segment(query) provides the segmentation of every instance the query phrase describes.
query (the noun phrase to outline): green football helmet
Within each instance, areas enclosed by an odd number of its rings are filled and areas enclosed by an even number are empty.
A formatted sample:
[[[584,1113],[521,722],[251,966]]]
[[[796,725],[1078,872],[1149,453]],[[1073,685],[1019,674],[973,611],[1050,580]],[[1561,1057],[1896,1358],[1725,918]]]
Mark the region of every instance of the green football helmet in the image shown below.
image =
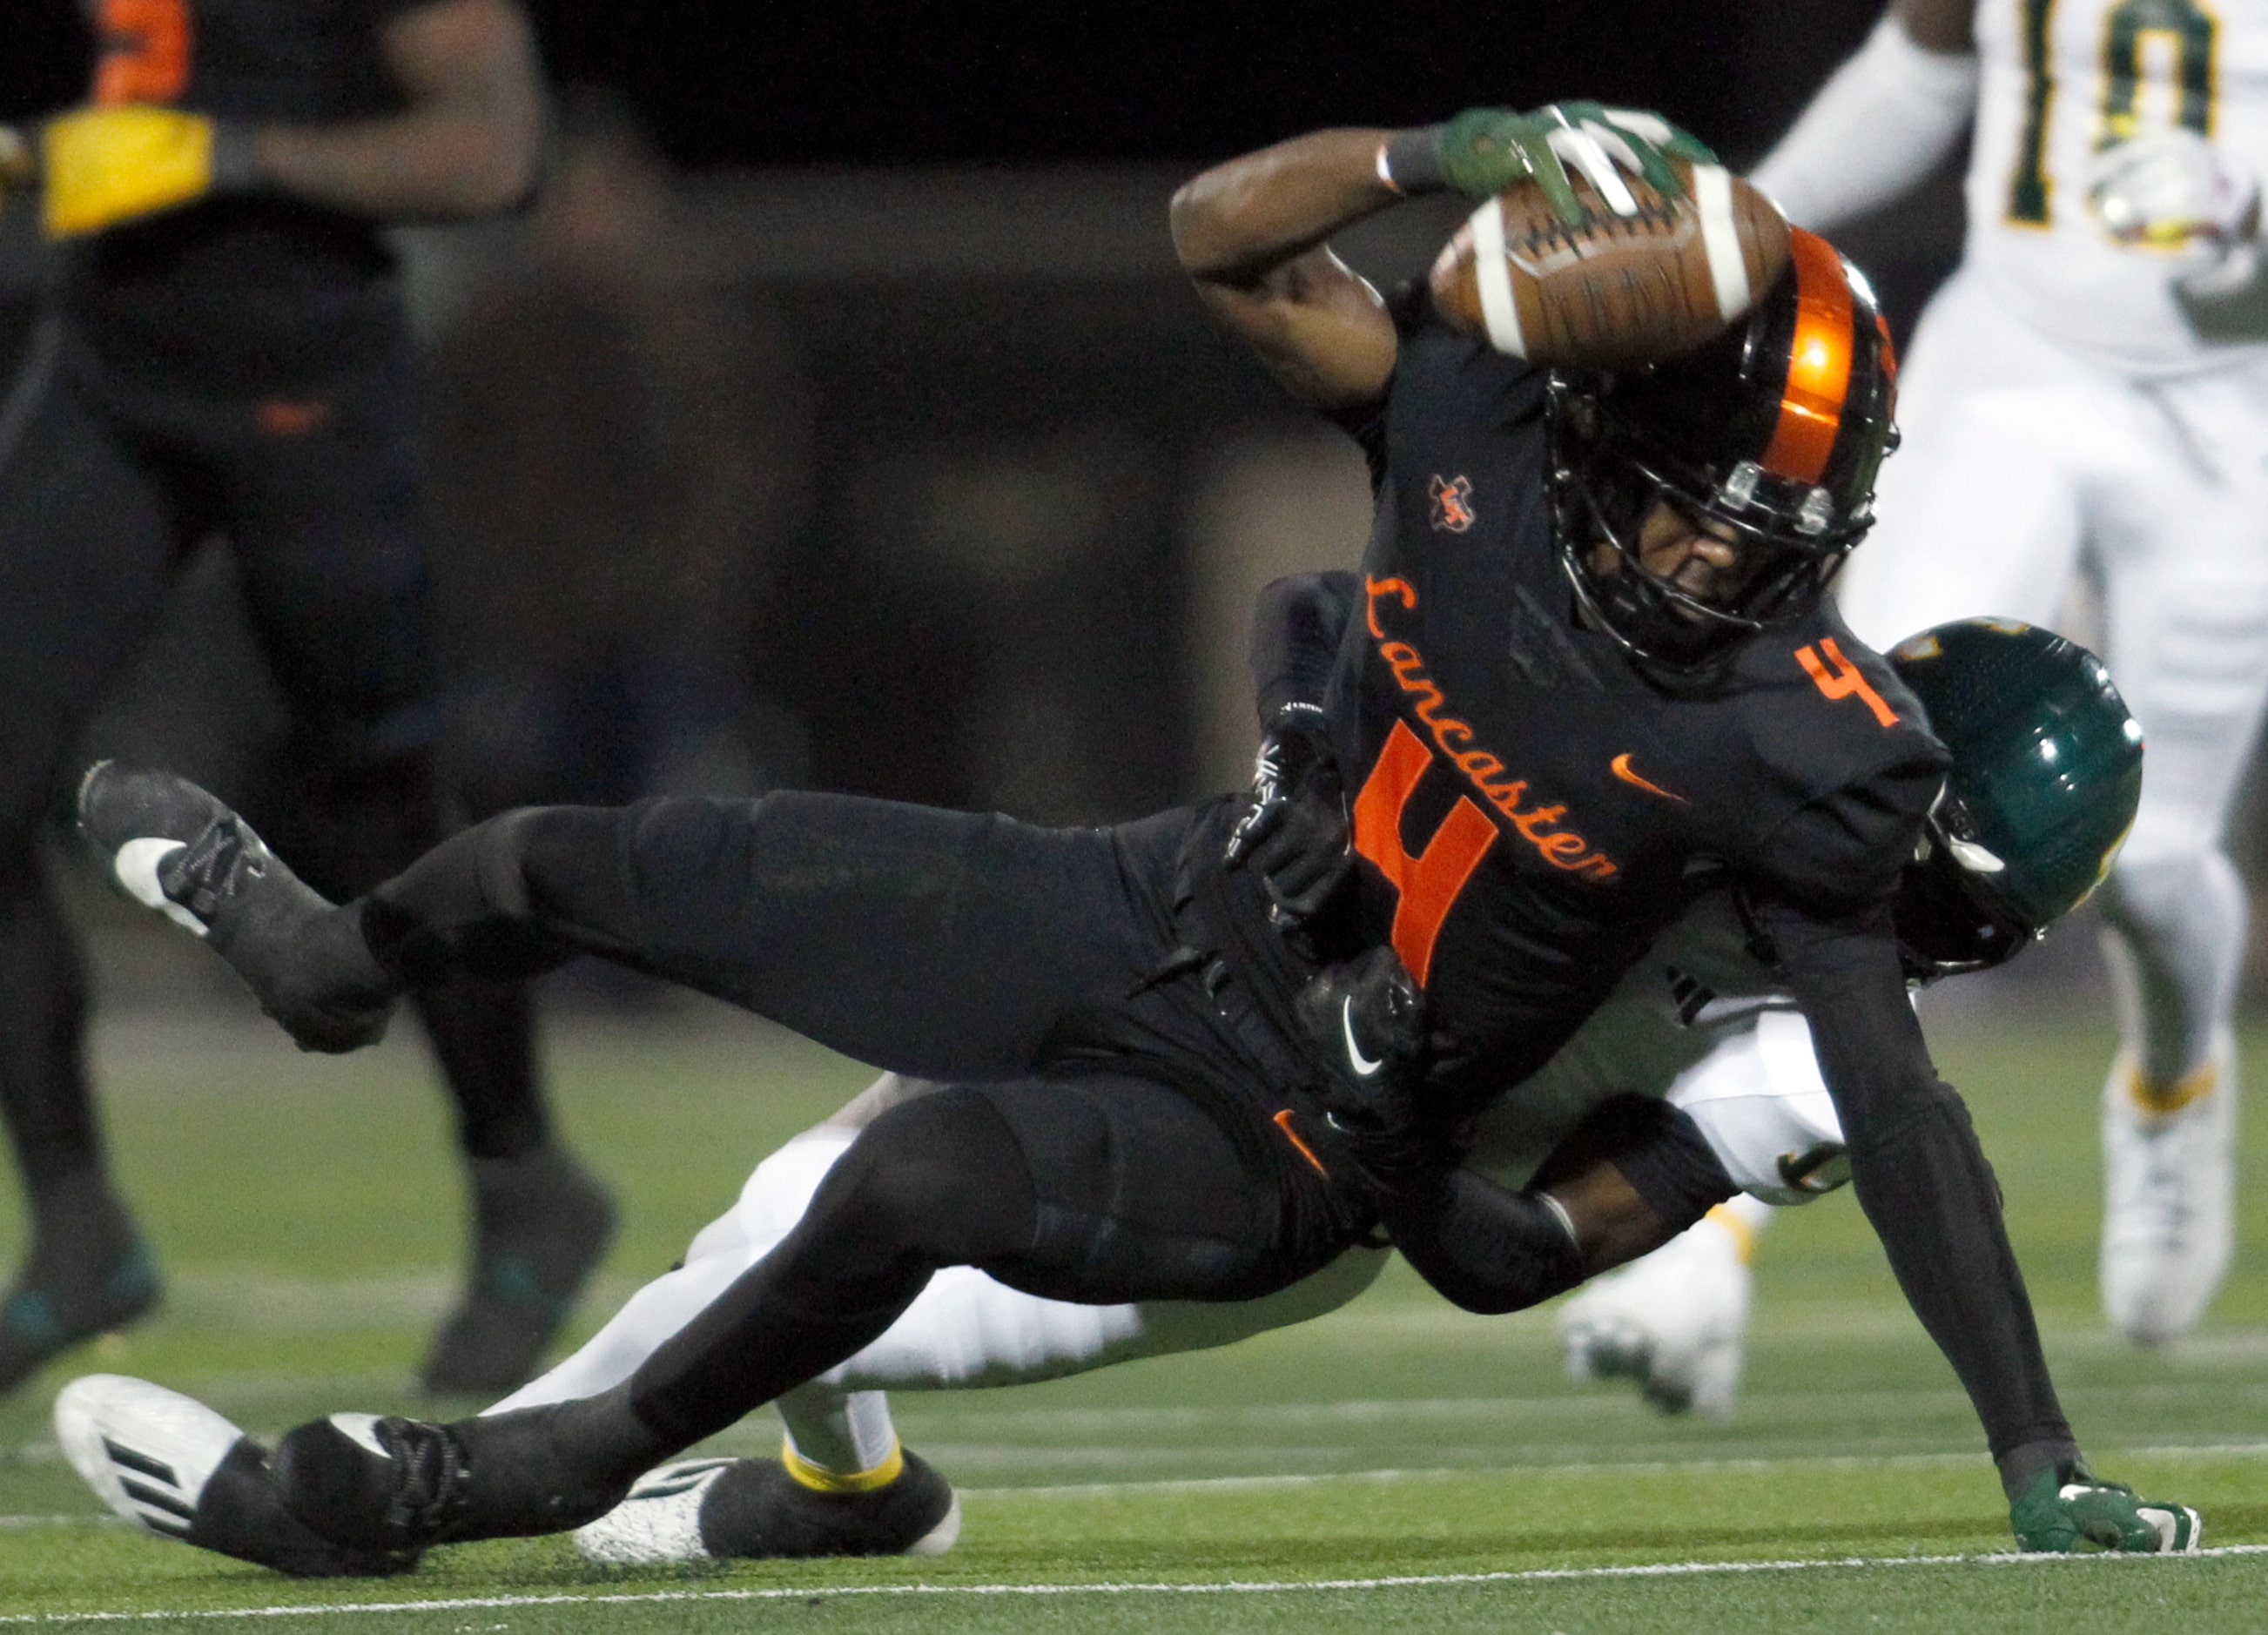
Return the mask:
[[[1982,968],[2003,962],[2083,901],[2106,876],[2135,817],[2142,780],[2143,735],[2099,659],[2051,631],[2008,620],[1979,618],[1939,625],[1904,640],[1889,654],[1889,663],[1926,709],[1933,731],[1952,754],[1946,782],[1892,905],[1899,944],[1911,974],[1926,977]]]

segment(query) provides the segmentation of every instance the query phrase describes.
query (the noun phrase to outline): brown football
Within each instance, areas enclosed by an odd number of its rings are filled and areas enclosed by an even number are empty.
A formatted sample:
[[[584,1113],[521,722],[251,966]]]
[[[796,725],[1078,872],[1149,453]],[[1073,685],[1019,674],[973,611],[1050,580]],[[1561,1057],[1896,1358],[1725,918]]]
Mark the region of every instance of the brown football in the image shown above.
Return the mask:
[[[1536,183],[1525,180],[1482,204],[1444,247],[1430,276],[1434,306],[1451,326],[1486,338],[1498,350],[1543,365],[1609,369],[1659,361],[1701,344],[1745,314],[1786,267],[1788,225],[1774,204],[1742,178],[1718,166],[1671,161],[1687,191],[1683,198],[1666,198],[1638,178],[1621,172],[1638,208],[1633,216],[1615,214],[1586,178],[1571,172],[1579,196],[1594,213],[1586,226],[1571,230],[1562,223]]]

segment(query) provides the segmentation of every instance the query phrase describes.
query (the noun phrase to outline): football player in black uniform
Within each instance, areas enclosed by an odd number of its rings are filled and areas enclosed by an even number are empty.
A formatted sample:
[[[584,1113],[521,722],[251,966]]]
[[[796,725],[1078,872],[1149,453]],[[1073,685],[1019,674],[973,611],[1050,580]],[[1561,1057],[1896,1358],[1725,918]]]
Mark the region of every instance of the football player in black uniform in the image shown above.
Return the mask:
[[[1866,527],[1873,473],[1890,438],[1889,350],[1866,288],[1816,239],[1719,344],[1609,381],[1547,375],[1375,295],[1321,247],[1333,232],[1447,175],[1481,194],[1535,171],[1566,187],[1553,146],[1575,117],[1469,115],[1434,130],[1321,132],[1207,172],[1176,196],[1175,241],[1206,299],[1307,397],[1351,425],[1372,453],[1380,497],[1362,593],[1317,712],[1300,711],[1310,773],[1351,769],[1353,884],[1301,902],[1233,832],[1253,801],[1227,799],[1106,830],[1040,830],[1005,820],[813,794],[521,811],[466,831],[342,910],[301,885],[232,812],[176,777],[100,765],[81,789],[82,825],[129,890],[193,917],[281,1024],[313,1048],[349,1049],[374,1034],[395,995],[443,974],[513,975],[593,953],[747,1006],[850,1055],[948,1086],[878,1116],[831,1169],[799,1226],[617,1387],[580,1400],[442,1424],[345,1414],[295,1429],[276,1447],[274,1491],[291,1526],[379,1565],[437,1542],[564,1529],[605,1512],[644,1469],[863,1348],[946,1265],[974,1264],[1013,1288],[1077,1301],[1251,1298],[1288,1286],[1378,1224],[1438,1290],[1477,1311],[1531,1303],[1625,1254],[1580,1200],[1503,1189],[1456,1163],[1473,1110],[1510,1093],[1563,1042],[1703,880],[1736,879],[1812,1027],[1860,1196],[1911,1302],[1973,1396],[2026,1545],[2159,1550],[2177,1542],[2087,1470],[2053,1394],[1992,1182],[1957,1095],[1935,1079],[1908,1002],[1887,900],[1921,836],[1947,762],[1909,692],[1822,607],[1825,581]],[[1675,1232],[1725,1194],[1722,1167],[1672,1126],[1648,1125],[1604,1167],[1608,1192]],[[1651,119],[1588,138],[1600,159],[1664,173]]]
[[[144,0],[92,7],[101,48],[90,98],[14,143],[17,175],[36,187],[61,274],[29,357],[0,409],[0,971],[15,1014],[0,1049],[0,1102],[32,1203],[32,1249],[0,1314],[0,1389],[63,1346],[139,1316],[157,1299],[155,1271],[107,1176],[80,1051],[86,997],[76,947],[39,860],[41,827],[90,714],[156,624],[173,571],[209,533],[225,534],[235,555],[254,630],[293,711],[293,824],[313,877],[350,894],[401,865],[445,833],[432,760],[436,724],[423,610],[428,523],[420,489],[405,318],[386,224],[475,217],[514,205],[534,185],[545,114],[532,41],[512,0]],[[487,1392],[527,1376],[612,1228],[606,1195],[553,1141],[537,1082],[527,1005],[517,988],[452,980],[414,997],[458,1108],[477,1224],[471,1280],[423,1367],[432,1389]]]

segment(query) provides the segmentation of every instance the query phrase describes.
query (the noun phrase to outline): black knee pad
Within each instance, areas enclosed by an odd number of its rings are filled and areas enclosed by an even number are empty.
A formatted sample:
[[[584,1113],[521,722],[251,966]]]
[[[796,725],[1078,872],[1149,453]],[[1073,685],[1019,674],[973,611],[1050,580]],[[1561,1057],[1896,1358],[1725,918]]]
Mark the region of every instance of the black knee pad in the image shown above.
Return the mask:
[[[814,1229],[843,1235],[867,1255],[891,1261],[912,1255],[936,1265],[971,1263],[1028,1246],[1036,1206],[1026,1159],[1012,1130],[980,1089],[956,1086],[891,1108],[866,1128],[821,1182],[805,1218]]]

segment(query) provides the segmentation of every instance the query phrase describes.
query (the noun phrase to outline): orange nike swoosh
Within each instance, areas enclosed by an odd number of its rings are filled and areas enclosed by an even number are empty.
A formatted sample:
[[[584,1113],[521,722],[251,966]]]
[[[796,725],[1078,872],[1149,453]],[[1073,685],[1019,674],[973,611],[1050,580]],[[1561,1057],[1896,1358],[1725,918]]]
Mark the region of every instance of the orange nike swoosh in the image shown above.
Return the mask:
[[[1681,804],[1688,804],[1685,799],[1650,782],[1631,768],[1631,754],[1626,752],[1615,757],[1610,763],[1610,770],[1617,778],[1657,796]]]

